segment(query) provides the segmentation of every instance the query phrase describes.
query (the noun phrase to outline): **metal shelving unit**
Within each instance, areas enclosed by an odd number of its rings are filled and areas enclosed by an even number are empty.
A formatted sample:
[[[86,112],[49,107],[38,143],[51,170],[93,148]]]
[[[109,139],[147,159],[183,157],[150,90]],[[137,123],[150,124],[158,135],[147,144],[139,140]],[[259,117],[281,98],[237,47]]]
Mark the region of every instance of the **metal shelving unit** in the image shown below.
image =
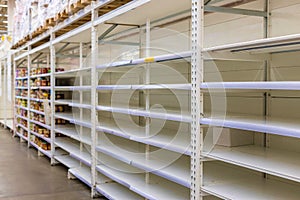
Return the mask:
[[[110,199],[254,199],[297,199],[299,195],[299,163],[297,159],[299,152],[287,148],[277,149],[272,143],[275,137],[295,139],[300,138],[299,126],[295,118],[271,114],[273,94],[280,97],[298,95],[300,82],[292,80],[272,80],[270,73],[272,54],[289,53],[299,47],[300,36],[297,34],[268,38],[269,2],[261,1],[259,5],[252,5],[260,10],[248,10],[246,4],[239,8],[233,8],[219,0],[206,1],[196,0],[173,1],[167,0],[162,4],[157,0],[132,0],[125,3],[120,0],[95,1],[78,13],[16,50],[14,57],[14,69],[27,69],[27,75],[14,77],[16,81],[27,82],[27,86],[16,85],[15,89],[28,91],[26,96],[16,94],[16,100],[22,103],[15,108],[27,111],[27,117],[15,112],[16,127],[28,132],[26,137],[19,131],[14,131],[16,135],[43,154],[50,158],[52,165],[60,163],[68,167],[68,178],[77,178],[89,186],[93,197],[102,195]],[[250,18],[261,19],[265,27],[263,38],[251,41],[216,45],[207,44],[207,35],[212,34],[209,25],[220,26],[219,19],[208,13],[215,12],[235,15],[245,15]],[[214,139],[214,129],[237,130],[240,135],[250,131],[254,138],[252,144],[232,146],[222,146]],[[211,98],[222,99],[224,92],[228,102],[228,108],[224,113],[214,112]],[[245,64],[246,72],[256,70],[260,72],[253,81],[246,76],[228,74],[242,69]],[[86,16],[90,16],[91,20],[63,34],[59,32]],[[211,78],[216,71],[212,71],[211,62],[216,62],[216,68],[235,66],[234,70],[219,70],[221,81]],[[44,150],[31,140],[34,136],[52,145],[50,150]],[[52,135],[48,138],[31,129],[34,124],[49,130]],[[51,91],[48,99],[31,96],[32,91]],[[32,75],[30,73],[34,66],[51,68],[48,72]],[[109,2],[118,4],[105,14],[101,14],[101,8]],[[32,80],[47,79],[51,84],[43,86],[32,85]],[[31,113],[45,117],[50,116],[45,123],[30,118]],[[32,107],[35,103],[45,104],[43,111]],[[238,113],[236,107],[245,108],[245,112]],[[252,109],[250,114],[246,114],[247,109]],[[217,139],[224,133],[217,133]],[[46,38],[50,39],[46,42],[41,42]],[[251,99],[259,101],[254,104]],[[265,2],[265,8],[260,7]],[[51,110],[47,109],[49,103]]]

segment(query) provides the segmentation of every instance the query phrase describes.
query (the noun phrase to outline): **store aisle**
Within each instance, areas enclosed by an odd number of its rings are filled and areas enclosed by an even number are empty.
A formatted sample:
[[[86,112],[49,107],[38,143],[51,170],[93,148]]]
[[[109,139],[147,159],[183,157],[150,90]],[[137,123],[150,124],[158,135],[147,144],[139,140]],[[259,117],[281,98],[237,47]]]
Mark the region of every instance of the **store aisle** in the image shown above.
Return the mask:
[[[67,169],[60,165],[52,167],[51,166],[47,157],[38,157],[36,150],[32,148],[28,149],[25,143],[20,143],[18,138],[12,138],[10,133],[1,127],[0,130],[0,199],[3,200],[85,200],[90,199],[90,189],[77,180],[67,180]]]

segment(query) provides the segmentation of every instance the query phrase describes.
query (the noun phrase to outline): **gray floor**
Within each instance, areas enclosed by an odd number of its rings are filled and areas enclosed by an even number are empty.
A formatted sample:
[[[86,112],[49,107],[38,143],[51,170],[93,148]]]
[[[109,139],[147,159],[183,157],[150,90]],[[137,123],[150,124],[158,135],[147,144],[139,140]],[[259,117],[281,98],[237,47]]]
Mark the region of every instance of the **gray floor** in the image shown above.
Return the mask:
[[[20,143],[18,138],[12,138],[9,132],[0,127],[0,200],[85,200],[90,199],[90,189],[78,180],[67,180],[67,169],[61,165],[51,167],[48,157],[38,157],[36,150],[32,148],[28,149],[25,143]]]

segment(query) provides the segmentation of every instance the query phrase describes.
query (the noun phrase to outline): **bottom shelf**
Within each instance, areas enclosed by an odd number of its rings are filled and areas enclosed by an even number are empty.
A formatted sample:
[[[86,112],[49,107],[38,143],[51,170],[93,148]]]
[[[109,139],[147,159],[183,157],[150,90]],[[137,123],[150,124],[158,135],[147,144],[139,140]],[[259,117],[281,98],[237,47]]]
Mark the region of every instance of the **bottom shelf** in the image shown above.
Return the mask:
[[[69,168],[76,168],[80,166],[80,162],[77,160],[68,155],[61,155],[59,156],[54,156],[54,157],[56,160],[64,165]]]
[[[97,185],[96,188],[97,191],[108,199],[114,200],[118,199],[129,200],[143,200],[144,198],[129,190],[125,187],[117,183],[113,182],[112,183],[108,183]]]
[[[300,195],[300,190],[299,186],[293,184],[289,184],[279,181],[271,179],[265,179],[258,173],[238,167],[219,162],[209,162],[205,163],[204,174],[204,185],[202,188],[203,192],[216,196],[223,199],[239,200],[254,199],[258,200],[259,199],[281,200],[284,199],[294,200],[298,200]]]
[[[28,141],[27,137],[26,137],[18,132],[16,132],[16,135],[22,139],[26,141]]]
[[[40,152],[50,158],[51,158],[51,151],[49,150],[45,150],[40,147],[36,144],[34,142],[30,141],[30,145],[32,145],[34,147]]]

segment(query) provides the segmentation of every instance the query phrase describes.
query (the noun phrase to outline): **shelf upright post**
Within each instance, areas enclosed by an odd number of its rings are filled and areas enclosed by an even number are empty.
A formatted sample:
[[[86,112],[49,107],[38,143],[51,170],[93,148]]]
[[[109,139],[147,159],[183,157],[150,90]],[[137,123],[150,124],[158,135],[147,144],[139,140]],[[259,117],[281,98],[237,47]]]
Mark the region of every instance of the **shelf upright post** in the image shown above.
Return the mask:
[[[83,44],[81,41],[79,44],[79,66],[81,70],[83,67]],[[79,102],[82,106],[83,100],[83,91],[81,90],[80,89],[79,94],[80,95],[79,98],[80,98],[79,101],[81,102]],[[83,108],[79,108],[80,112],[80,121],[83,121]],[[80,126],[80,130],[79,134],[81,140],[83,136],[83,128],[84,127]],[[83,78],[81,72],[80,74],[80,86],[84,85],[83,84]],[[81,141],[80,143],[80,152],[84,151],[83,150],[83,145]],[[81,162],[80,164],[82,164]]]
[[[150,57],[150,43],[151,37],[150,33],[151,29],[150,19],[147,19],[146,24],[146,52],[145,50],[146,57]],[[151,64],[149,63],[146,64],[146,65],[144,81],[145,85],[149,85],[150,83],[150,68]],[[145,104],[145,108],[146,112],[149,112],[150,108],[150,99],[149,90],[145,90],[145,94],[146,96],[145,100],[146,100]],[[150,133],[150,117],[147,116],[146,119],[145,129],[146,133],[146,137],[149,137]],[[146,160],[149,160],[150,149],[150,145],[147,144],[146,147],[145,152]],[[150,175],[148,171],[145,176],[145,182],[148,183],[150,182]]]
[[[28,139],[27,137],[28,141],[28,147],[30,147],[31,146],[30,141],[31,143],[30,137],[31,139],[30,119],[30,90],[31,92],[30,87],[31,87],[30,80],[30,76],[31,64],[30,53],[31,47],[29,44],[27,51],[28,49],[27,56],[27,89],[28,87],[27,92],[28,90],[27,95],[27,120],[28,118],[27,122],[27,126],[28,132],[27,131]]]
[[[13,137],[16,137],[16,117],[15,119],[16,113],[16,107],[15,109],[16,102],[15,100],[16,96],[16,92],[15,88],[16,84],[16,61],[14,60],[14,56],[12,56],[13,62],[13,78],[14,82],[12,90],[13,89],[14,98],[13,96],[13,102],[12,102],[14,106],[13,107]],[[1,73],[0,75],[2,76],[2,66],[0,66],[0,73]],[[2,94],[3,96],[3,92],[2,90]],[[2,83],[1,83],[2,85],[4,84]],[[28,119],[28,114],[27,117]],[[20,140],[21,142],[21,137]]]
[[[191,177],[190,200],[198,200],[203,199],[203,195],[201,193],[201,188],[203,184],[203,161],[201,161],[201,155],[203,143],[203,130],[200,125],[200,121],[201,113],[203,113],[203,94],[200,90],[200,86],[203,81],[203,55],[202,51],[203,47],[203,31],[204,5],[203,0],[192,0],[192,26],[191,45],[192,49],[191,64],[191,86],[192,84],[191,93],[191,114],[192,118],[191,127],[191,145],[192,149],[191,160]]]
[[[98,9],[95,9],[95,2],[92,2],[91,7],[92,5],[92,16],[91,21],[92,19],[91,34],[91,87],[91,121],[92,125],[91,130],[91,138],[92,142],[91,147],[91,159],[92,157],[91,164],[91,181],[92,185],[91,194],[92,197],[96,197],[98,194],[96,190],[97,178],[97,173],[96,169],[97,161],[98,157],[97,156],[96,147],[98,138],[97,135],[96,127],[98,123],[98,114],[96,108],[96,107],[98,103],[98,94],[96,88],[98,84],[98,75],[96,67],[97,62],[98,46],[98,35],[97,26],[95,25],[95,21],[98,17]]]
[[[51,32],[50,39],[50,64],[51,72],[50,77],[51,93],[50,97],[51,113],[51,137],[51,165],[55,165],[57,163],[54,158],[55,152],[55,130],[54,132],[55,126],[55,102],[54,104],[55,98],[55,75],[54,77],[56,65],[55,52],[55,48],[52,42],[55,38],[55,33]]]
[[[8,76],[7,69],[7,64],[8,63],[4,64],[4,83],[7,83],[7,74]],[[6,130],[6,117],[7,113],[6,112],[6,108],[4,111],[5,118],[4,119],[4,127]],[[7,96],[5,96],[4,99],[4,108],[8,107],[7,106]],[[4,94],[7,95],[7,85],[6,86],[5,84],[4,89],[5,87]],[[2,64],[2,61],[1,62]]]

